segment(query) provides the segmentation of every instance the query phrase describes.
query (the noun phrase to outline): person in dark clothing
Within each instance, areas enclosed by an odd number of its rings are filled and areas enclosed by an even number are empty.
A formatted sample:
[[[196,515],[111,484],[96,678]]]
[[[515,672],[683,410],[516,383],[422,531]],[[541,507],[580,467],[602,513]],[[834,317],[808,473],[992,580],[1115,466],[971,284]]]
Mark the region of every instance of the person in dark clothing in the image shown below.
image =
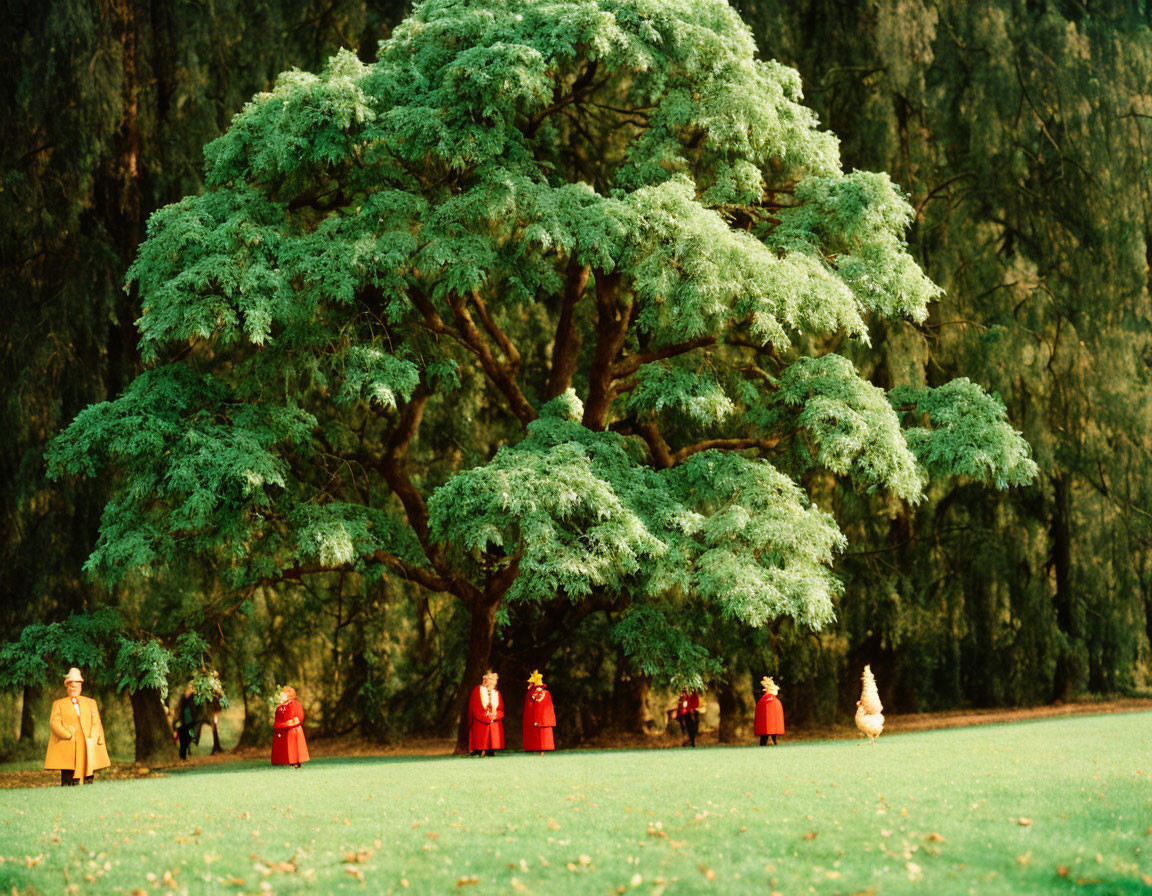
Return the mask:
[[[196,714],[195,710],[192,685],[189,683],[178,705],[175,722],[179,746],[179,755],[182,760],[186,760],[189,747],[192,740]]]
[[[700,700],[699,695],[684,688],[680,695],[676,712],[676,716],[687,739],[683,745],[695,747],[695,741],[699,728],[699,714]]]

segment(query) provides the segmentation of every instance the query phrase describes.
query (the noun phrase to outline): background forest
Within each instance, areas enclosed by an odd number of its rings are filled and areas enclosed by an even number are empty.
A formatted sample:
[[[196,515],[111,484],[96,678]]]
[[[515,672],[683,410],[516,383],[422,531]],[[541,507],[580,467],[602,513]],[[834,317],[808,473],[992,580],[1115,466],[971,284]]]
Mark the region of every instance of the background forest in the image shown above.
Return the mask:
[[[836,568],[845,585],[834,624],[817,633],[780,621],[755,632],[715,629],[715,650],[726,661],[709,684],[720,702],[722,737],[750,714],[754,680],[775,673],[792,722],[833,720],[853,707],[863,663],[872,663],[886,707],[896,711],[1025,704],[1145,690],[1152,684],[1152,351],[1152,171],[1152,30],[1143,0],[1107,3],[914,0],[754,2],[733,3],[753,31],[762,55],[799,69],[807,103],[840,139],[845,170],[887,171],[909,196],[916,215],[908,235],[913,256],[944,292],[923,324],[895,323],[872,339],[883,350],[855,360],[876,385],[937,385],[963,375],[1001,396],[1041,470],[1035,484],[1002,492],[959,480],[935,482],[917,507],[828,485],[824,500],[850,541]],[[334,574],[229,594],[209,570],[192,566],[162,578],[129,577],[110,589],[83,574],[110,490],[106,480],[48,479],[45,446],[88,405],[118,396],[143,368],[138,348],[139,298],[123,285],[152,211],[203,189],[203,146],[220,135],[246,101],[288,68],[316,71],[341,47],[370,63],[407,4],[355,2],[220,2],[210,18],[199,3],[10,3],[0,40],[16,71],[3,83],[6,138],[0,146],[0,258],[9,316],[2,340],[5,436],[0,447],[0,564],[7,588],[0,612],[3,740],[44,738],[42,701],[55,690],[64,654],[86,665],[90,692],[104,701],[121,689],[131,692],[138,757],[169,748],[155,697],[193,677],[207,696],[216,669],[228,698],[254,711],[243,737],[259,737],[266,727],[266,701],[277,683],[294,683],[308,701],[311,723],[325,731],[387,738],[451,730],[470,623],[460,605],[393,579]],[[652,719],[647,692],[667,686],[631,668],[610,632],[614,609],[608,604],[553,621],[522,615],[497,628],[492,658],[511,695],[548,638],[546,677],[565,715],[565,744],[613,727],[634,731]]]

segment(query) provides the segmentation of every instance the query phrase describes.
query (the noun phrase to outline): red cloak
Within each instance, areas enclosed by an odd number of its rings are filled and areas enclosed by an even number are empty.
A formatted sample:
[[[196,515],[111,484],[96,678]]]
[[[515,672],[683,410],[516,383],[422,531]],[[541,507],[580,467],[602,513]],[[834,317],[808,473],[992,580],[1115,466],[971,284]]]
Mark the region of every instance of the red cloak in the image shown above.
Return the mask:
[[[304,719],[304,713],[301,703],[294,698],[276,707],[274,723],[274,735],[271,758],[272,765],[293,765],[309,761],[310,757],[305,738],[301,726]]]
[[[785,733],[785,727],[782,706],[778,698],[774,695],[765,693],[758,702],[756,709],[754,727],[754,733],[759,736],[770,735],[781,735]]]
[[[483,687],[479,685],[473,689],[469,706],[470,724],[469,751],[503,749],[505,745],[502,719],[504,715],[503,701],[498,691],[490,691],[495,700],[486,708],[483,704],[481,692]]]
[[[679,699],[676,716],[678,718],[687,717],[690,713],[699,711],[700,703],[700,699],[698,694],[694,692],[690,694],[682,693]]]
[[[545,686],[530,685],[526,694],[523,717],[523,747],[525,751],[538,752],[555,750],[553,729],[556,723],[551,695]]]

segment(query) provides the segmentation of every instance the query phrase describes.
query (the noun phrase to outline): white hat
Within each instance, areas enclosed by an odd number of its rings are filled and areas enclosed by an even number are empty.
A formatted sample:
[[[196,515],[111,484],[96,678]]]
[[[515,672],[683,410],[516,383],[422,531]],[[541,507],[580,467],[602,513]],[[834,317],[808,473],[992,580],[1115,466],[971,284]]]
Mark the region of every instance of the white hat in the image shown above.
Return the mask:
[[[83,682],[84,680],[79,669],[75,667],[71,667],[68,672],[63,681],[67,683],[72,681]]]

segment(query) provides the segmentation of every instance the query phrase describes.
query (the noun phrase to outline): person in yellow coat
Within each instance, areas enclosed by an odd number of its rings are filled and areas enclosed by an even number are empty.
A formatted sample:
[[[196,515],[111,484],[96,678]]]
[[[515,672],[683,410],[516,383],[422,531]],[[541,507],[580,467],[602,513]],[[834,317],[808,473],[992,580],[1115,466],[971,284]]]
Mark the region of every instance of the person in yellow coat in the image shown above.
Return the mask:
[[[90,698],[81,696],[83,678],[78,668],[72,667],[63,680],[67,696],[53,702],[50,720],[50,736],[45,763],[45,770],[61,770],[61,786],[93,783],[93,772],[110,766],[105,737],[96,702]]]

